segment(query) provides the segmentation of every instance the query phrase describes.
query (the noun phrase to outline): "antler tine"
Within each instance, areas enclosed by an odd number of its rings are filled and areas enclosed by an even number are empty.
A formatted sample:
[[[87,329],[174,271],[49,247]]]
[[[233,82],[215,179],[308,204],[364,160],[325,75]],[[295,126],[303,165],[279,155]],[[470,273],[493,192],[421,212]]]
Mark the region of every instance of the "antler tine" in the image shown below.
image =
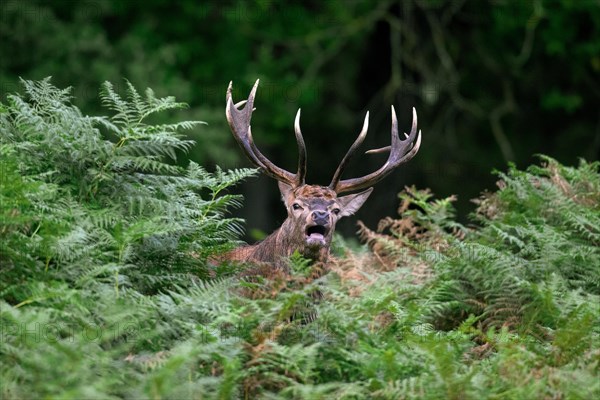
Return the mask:
[[[417,113],[413,106],[413,120],[410,134],[404,140],[400,140],[398,133],[398,124],[394,106],[391,107],[392,116],[391,145],[386,147],[369,151],[368,153],[379,153],[387,150],[391,151],[384,165],[376,171],[372,173],[359,178],[354,178],[341,181],[334,186],[334,190],[339,194],[345,192],[363,189],[374,185],[385,177],[397,167],[403,163],[408,161],[418,152],[421,142],[421,131],[417,131]]]
[[[306,147],[300,127],[300,121],[301,109],[299,108],[297,112],[294,125],[295,133],[298,149],[299,158],[298,159],[298,169],[296,178],[298,185],[303,185],[305,182],[307,167]]]
[[[338,184],[342,175],[344,170],[358,148],[362,143],[367,135],[369,124],[369,110],[366,114],[364,120],[362,129],[357,138],[348,151],[340,163],[336,171],[335,172],[331,182],[328,188],[334,189]]]
[[[297,185],[297,175],[291,173],[275,165],[259,151],[253,140],[252,136],[250,123],[257,89],[260,80],[257,80],[252,89],[247,100],[240,102],[234,105],[232,97],[232,82],[230,82],[227,90],[226,99],[227,103],[226,108],[226,116],[234,137],[250,161],[267,175],[279,181],[285,182],[291,185]],[[245,107],[241,109],[236,108],[243,105]]]
[[[387,146],[380,148],[376,149],[372,149],[365,152],[365,154],[374,154],[383,153],[389,151],[391,148],[391,146]]]

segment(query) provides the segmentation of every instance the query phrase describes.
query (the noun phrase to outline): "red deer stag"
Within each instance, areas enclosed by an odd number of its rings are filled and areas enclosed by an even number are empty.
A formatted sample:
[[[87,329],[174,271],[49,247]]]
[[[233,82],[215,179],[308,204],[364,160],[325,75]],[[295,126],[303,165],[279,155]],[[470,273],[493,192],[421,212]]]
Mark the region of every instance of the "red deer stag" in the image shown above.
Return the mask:
[[[276,166],[260,152],[253,140],[250,123],[258,84],[257,80],[247,100],[234,104],[232,97],[232,83],[229,84],[226,97],[226,116],[234,137],[249,160],[264,173],[278,181],[280,190],[288,215],[282,226],[265,239],[257,244],[238,248],[227,254],[225,258],[232,261],[246,261],[272,264],[276,266],[284,266],[283,261],[297,251],[306,258],[321,262],[327,262],[330,245],[337,221],[343,217],[352,215],[361,207],[371,193],[374,185],[381,180],[401,164],[411,159],[418,151],[421,139],[421,132],[417,132],[417,116],[414,107],[411,133],[402,141],[398,136],[398,121],[392,105],[391,146],[368,151],[367,153],[389,152],[388,158],[384,165],[376,171],[358,178],[341,179],[344,170],[353,155],[366,137],[369,121],[369,113],[367,112],[361,132],[340,163],[329,186],[310,185],[305,183],[306,167],[306,148],[300,128],[300,109],[295,117],[295,133],[299,154],[298,169],[295,174]],[[366,189],[361,192],[339,197],[341,193],[361,190]]]

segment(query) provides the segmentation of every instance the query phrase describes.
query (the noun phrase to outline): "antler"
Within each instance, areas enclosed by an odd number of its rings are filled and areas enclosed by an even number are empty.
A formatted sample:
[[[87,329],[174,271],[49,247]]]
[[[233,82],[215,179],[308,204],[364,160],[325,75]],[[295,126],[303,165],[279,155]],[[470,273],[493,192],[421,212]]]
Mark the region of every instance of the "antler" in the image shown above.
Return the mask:
[[[400,140],[398,133],[398,123],[394,107],[392,105],[391,109],[392,115],[391,146],[367,151],[368,154],[391,151],[385,164],[376,171],[362,177],[343,180],[340,181],[342,173],[349,161],[365,138],[368,128],[368,121],[369,113],[367,112],[361,132],[342,160],[334,175],[329,187],[339,194],[345,192],[353,191],[363,189],[374,185],[388,175],[390,172],[401,164],[410,160],[418,151],[421,141],[421,131],[417,131],[417,116],[415,108],[413,108],[413,119],[410,135],[404,134],[407,140]]]
[[[257,80],[253,87],[247,100],[242,101],[234,105],[232,97],[232,82],[229,83],[226,98],[227,102],[226,109],[226,113],[227,119],[234,137],[250,161],[267,175],[279,181],[287,183],[295,187],[305,184],[306,168],[306,150],[299,123],[300,119],[300,109],[298,110],[295,121],[295,134],[299,152],[298,171],[294,174],[275,165],[260,152],[253,141],[250,124],[254,102],[259,80]],[[243,106],[244,108],[238,109]]]

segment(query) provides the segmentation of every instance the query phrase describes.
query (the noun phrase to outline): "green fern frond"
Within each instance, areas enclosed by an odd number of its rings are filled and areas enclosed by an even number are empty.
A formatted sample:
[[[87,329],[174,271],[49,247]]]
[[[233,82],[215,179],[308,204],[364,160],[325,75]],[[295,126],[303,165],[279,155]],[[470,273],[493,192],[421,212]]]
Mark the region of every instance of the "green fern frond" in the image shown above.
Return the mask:
[[[140,93],[127,81],[122,95],[106,82],[100,97],[113,116],[86,117],[70,103],[70,91],[55,88],[48,79],[38,83],[24,81],[25,95],[9,95],[0,108],[0,394],[9,398],[39,397],[44,398],[404,398],[409,399],[468,398],[596,398],[600,393],[597,370],[600,308],[600,253],[598,244],[599,164],[581,161],[578,167],[566,167],[545,156],[542,165],[519,170],[512,166],[501,175],[500,189],[479,199],[475,226],[466,227],[456,222],[451,197],[437,201],[430,192],[409,188],[400,195],[402,216],[383,220],[378,230],[360,229],[370,248],[344,245],[326,267],[332,269],[313,281],[311,263],[294,255],[288,277],[279,281],[242,281],[236,275],[243,266],[214,266],[209,260],[236,245],[243,230],[243,220],[228,217],[230,209],[240,206],[242,199],[229,189],[258,171],[250,169],[211,172],[191,161],[184,169],[172,161],[194,145],[181,132],[201,125],[194,121],[157,125],[147,121],[156,112],[184,107],[170,97],[159,99],[150,89]],[[247,294],[257,287],[269,288],[256,299]]]

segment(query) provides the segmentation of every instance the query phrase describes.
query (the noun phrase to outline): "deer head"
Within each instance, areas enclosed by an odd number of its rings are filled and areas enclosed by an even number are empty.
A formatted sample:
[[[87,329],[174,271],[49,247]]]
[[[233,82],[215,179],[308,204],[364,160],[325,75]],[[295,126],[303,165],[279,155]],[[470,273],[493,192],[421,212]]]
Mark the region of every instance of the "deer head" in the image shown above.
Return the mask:
[[[297,173],[292,173],[275,165],[262,154],[253,141],[250,123],[258,84],[257,80],[247,100],[234,104],[232,97],[232,83],[230,83],[227,92],[226,116],[234,137],[249,160],[265,174],[277,180],[288,215],[281,227],[263,242],[250,250],[244,258],[260,261],[277,261],[278,258],[291,255],[296,250],[306,257],[325,261],[337,221],[342,217],[354,214],[365,202],[373,190],[372,186],[381,180],[401,164],[411,159],[418,151],[421,140],[421,132],[417,132],[417,117],[414,107],[411,133],[402,141],[398,136],[398,125],[395,111],[392,105],[392,122],[391,145],[383,148],[371,150],[366,153],[377,153],[389,151],[388,159],[383,166],[376,171],[361,177],[342,180],[341,177],[348,163],[366,137],[369,121],[369,113],[366,114],[361,132],[342,160],[334,174],[332,181],[328,186],[310,185],[305,183],[306,169],[306,148],[300,128],[300,109],[297,113],[294,126],[299,155]],[[343,196],[339,194],[360,190],[360,192]]]

